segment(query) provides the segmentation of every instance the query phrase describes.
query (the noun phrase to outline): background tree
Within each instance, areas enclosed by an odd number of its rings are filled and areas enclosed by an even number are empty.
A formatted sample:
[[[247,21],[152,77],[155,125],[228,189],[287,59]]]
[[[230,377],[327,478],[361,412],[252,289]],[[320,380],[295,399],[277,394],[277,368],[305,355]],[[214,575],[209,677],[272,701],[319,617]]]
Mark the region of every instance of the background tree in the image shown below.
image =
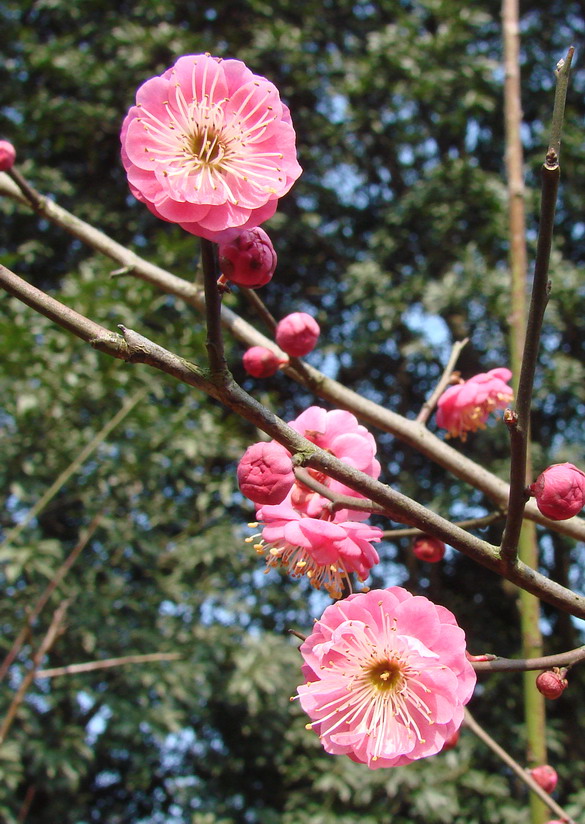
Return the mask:
[[[72,597],[65,633],[51,652],[50,666],[141,653],[178,652],[181,660],[37,680],[1,753],[0,816],[14,822],[28,805],[26,821],[295,822],[397,821],[515,822],[526,804],[526,791],[467,734],[455,752],[383,774],[325,755],[289,698],[297,684],[299,659],[286,629],[307,629],[327,600],[273,573],[265,578],[244,540],[251,511],[234,489],[234,464],[256,435],[250,426],[183,386],[89,351],[27,308],[7,299],[1,306],[3,531],[8,534],[56,477],[131,397],[137,404],[17,540],[2,548],[2,648],[8,650],[30,606],[96,515],[100,524],[57,594]],[[453,339],[471,337],[457,365],[464,377],[507,362],[508,290],[499,4],[427,0],[404,2],[239,3],[85,2],[38,2],[0,3],[5,58],[0,73],[0,134],[16,144],[21,170],[38,189],[154,262],[190,279],[196,276],[195,239],[156,219],[130,197],[119,157],[119,127],[137,86],[187,52],[235,56],[275,82],[292,111],[304,174],[268,226],[280,258],[276,277],[261,295],[275,314],[308,309],[323,326],[323,344],[309,361],[368,397],[413,416],[436,383]],[[555,289],[548,309],[533,420],[534,466],[560,461],[583,463],[583,290],[578,287],[585,235],[580,221],[585,74],[577,65],[572,81],[563,146],[563,183],[554,260]],[[123,322],[195,360],[205,351],[202,322],[192,309],[126,274],[111,277],[112,264],[52,225],[3,198],[3,262],[110,329]],[[516,591],[457,553],[432,569],[413,560],[406,540],[387,540],[373,583],[403,584],[452,608],[469,635],[471,650],[518,653]],[[550,113],[551,67],[584,27],[580,3],[530,2],[523,9],[522,69],[530,244],[535,236],[536,176]],[[386,481],[453,519],[489,511],[489,502],[395,439],[376,432]],[[583,745],[570,734],[585,719],[578,702],[580,673],[575,670],[572,688],[552,708],[549,747],[561,778],[563,797],[582,809]],[[473,711],[517,758],[523,758],[519,678],[500,675],[482,679]],[[239,364],[241,348],[234,343],[228,358],[238,379],[288,420],[315,399],[280,375],[262,384],[246,378]],[[570,540],[542,533],[542,568],[559,581],[582,589],[582,565]],[[502,426],[476,434],[463,449],[505,478],[509,448]],[[549,652],[579,644],[577,622],[546,607]],[[56,595],[34,629],[32,647],[37,646],[59,601]],[[10,670],[7,687],[15,688],[27,665],[25,656]],[[227,303],[254,321],[241,295],[234,293]],[[484,533],[497,540],[498,525]]]

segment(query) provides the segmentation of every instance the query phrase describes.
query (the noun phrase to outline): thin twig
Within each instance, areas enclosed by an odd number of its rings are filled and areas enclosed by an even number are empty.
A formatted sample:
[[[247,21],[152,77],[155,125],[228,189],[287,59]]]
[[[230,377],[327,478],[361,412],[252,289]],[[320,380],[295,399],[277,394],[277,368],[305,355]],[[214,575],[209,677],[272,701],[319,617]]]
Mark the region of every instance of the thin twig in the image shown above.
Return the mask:
[[[505,518],[505,513],[500,511],[486,516],[456,521],[452,522],[462,529],[479,529]],[[414,528],[408,528],[406,529],[398,529],[384,530],[383,537],[386,540],[392,540],[407,537],[414,537],[423,534],[420,529]]]
[[[59,568],[28,615],[25,622],[7,655],[0,666],[0,682],[2,681],[29,635],[31,628],[52,594],[75,562],[95,532],[104,514],[99,512],[92,520],[82,536],[67,558]]]
[[[310,389],[321,398],[336,407],[349,410],[364,423],[389,433],[444,468],[462,481],[480,490],[500,507],[507,507],[510,487],[506,482],[476,463],[416,422],[363,397],[307,364],[303,364],[304,374],[299,374],[293,367],[284,367],[285,374]],[[167,294],[172,294],[201,311],[205,312],[205,299],[202,291],[187,280],[179,277],[145,260],[90,225],[79,219],[50,199],[45,199],[40,214],[94,249],[104,254],[125,268],[133,275],[149,283]],[[270,349],[283,360],[286,355],[269,339],[223,304],[222,309],[222,325],[246,346],[260,345]],[[550,529],[578,540],[585,540],[585,521],[578,518],[554,522],[544,517],[531,500],[525,508],[525,516]],[[0,192],[23,204],[29,203],[6,174],[0,173]],[[96,338],[94,346],[124,360],[124,355],[116,353],[115,348],[123,343],[120,338],[98,326],[102,335],[108,333],[113,352],[106,349],[104,341]],[[42,313],[48,314],[20,294],[12,293]],[[304,378],[308,374],[310,383]]]
[[[77,674],[131,664],[139,664],[160,661],[166,661],[177,660],[183,657],[178,653],[164,653],[154,653],[138,655],[132,655],[77,664],[73,664],[55,668],[37,671],[35,677],[38,678],[51,678],[64,675],[70,675]]]
[[[24,824],[33,801],[37,791],[35,784],[31,784],[27,789],[24,799],[19,811],[17,819],[18,824]]]
[[[473,668],[478,672],[524,672],[549,669],[556,667],[565,667],[569,668],[585,660],[585,645],[568,652],[532,658],[510,659],[497,656],[487,661],[472,662]]]
[[[551,796],[542,789],[527,771],[514,759],[480,726],[467,709],[465,709],[465,725],[497,755],[529,788],[535,794],[556,814],[560,816],[568,824],[576,824],[576,823]]]
[[[451,353],[442,375],[434,390],[428,400],[423,404],[419,413],[417,416],[416,421],[421,424],[426,424],[435,407],[438,400],[450,383],[452,378],[452,374],[462,349],[469,342],[469,338],[466,338],[461,341],[455,342],[452,347]]]
[[[223,337],[221,322],[221,295],[217,282],[220,273],[216,261],[216,249],[215,244],[201,237],[201,258],[204,280],[207,337],[206,342],[210,372],[212,376],[227,379],[228,373],[227,365],[224,354]]]
[[[501,544],[501,556],[507,565],[514,564],[526,500],[525,488],[526,482],[526,462],[532,392],[543,319],[550,289],[548,277],[560,170],[559,161],[560,132],[562,127],[562,118],[567,90],[567,82],[573,51],[572,47],[557,73],[557,77],[551,141],[542,170],[542,188],[540,222],[531,299],[528,317],[523,358],[515,407],[514,420],[510,422],[511,454],[510,487],[507,519]]]
[[[72,599],[66,599],[58,606],[53,615],[49,628],[32,660],[32,666],[25,674],[10,704],[0,727],[0,747],[4,742],[19,708],[22,703],[29,688],[36,676],[37,672],[44,657],[52,647],[60,634],[67,609]]]

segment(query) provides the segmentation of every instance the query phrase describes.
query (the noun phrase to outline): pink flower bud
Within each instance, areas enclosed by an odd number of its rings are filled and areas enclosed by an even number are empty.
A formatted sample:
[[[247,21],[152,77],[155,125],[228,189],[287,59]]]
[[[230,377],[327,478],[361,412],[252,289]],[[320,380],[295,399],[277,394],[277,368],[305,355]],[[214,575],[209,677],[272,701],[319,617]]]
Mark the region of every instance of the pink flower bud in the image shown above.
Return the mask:
[[[16,155],[16,151],[13,145],[8,141],[4,140],[0,140],[0,171],[5,172],[11,169],[15,163]]]
[[[264,378],[273,376],[281,366],[287,363],[287,361],[278,357],[275,353],[265,347],[257,346],[253,346],[246,351],[243,356],[243,364],[246,371],[252,376],[258,378]]]
[[[277,325],[275,336],[278,346],[291,356],[302,357],[314,349],[320,334],[320,327],[313,317],[304,312],[296,312],[285,317]]]
[[[255,289],[267,284],[272,278],[277,262],[277,257],[271,241],[267,233],[260,226],[244,231],[232,240],[228,242],[219,244],[219,261],[221,270],[226,279],[239,285]]]
[[[559,698],[569,684],[565,677],[566,669],[555,668],[541,672],[536,679],[536,685],[539,692],[549,699],[553,700]]]
[[[256,503],[262,505],[278,505],[285,499],[295,480],[292,462],[290,455],[284,447],[276,442],[260,442],[249,447],[238,464],[237,475],[239,486],[242,493]]]
[[[446,547],[443,541],[434,537],[428,535],[424,535],[415,539],[412,547],[414,555],[419,559],[431,563],[435,563],[441,561],[445,555]]]
[[[558,778],[557,771],[551,766],[546,764],[544,765],[540,765],[529,770],[529,773],[539,786],[549,794],[553,792],[557,784]]]
[[[578,513],[585,504],[585,473],[569,463],[550,465],[529,488],[531,493],[535,496],[537,505],[542,514],[553,520],[564,520],[572,517]]]

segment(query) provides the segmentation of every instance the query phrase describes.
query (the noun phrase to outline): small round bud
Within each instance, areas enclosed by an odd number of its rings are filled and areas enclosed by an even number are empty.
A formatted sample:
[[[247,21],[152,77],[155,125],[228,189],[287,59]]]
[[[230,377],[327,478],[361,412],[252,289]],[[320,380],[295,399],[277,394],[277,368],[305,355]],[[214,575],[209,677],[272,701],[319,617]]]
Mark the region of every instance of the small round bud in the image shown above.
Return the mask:
[[[536,501],[538,507],[542,514],[553,520],[564,520],[572,517],[578,513],[585,504],[585,474],[571,463],[563,463],[550,466],[539,475],[537,479],[529,488]]]
[[[290,356],[301,357],[312,351],[316,344],[320,334],[320,327],[313,317],[304,312],[296,312],[285,317],[277,325],[275,336],[278,346]]]
[[[264,347],[259,346],[255,346],[248,349],[243,356],[243,366],[247,373],[256,378],[265,378],[273,376],[281,366],[287,363],[287,360],[281,359],[272,351]]]
[[[536,679],[536,685],[539,692],[549,699],[553,700],[559,698],[569,684],[565,677],[566,671],[555,667],[555,668],[541,672]]]
[[[245,230],[231,241],[219,244],[219,262],[222,273],[226,279],[239,285],[255,289],[267,284],[272,278],[277,262],[277,256],[268,234],[260,226],[251,229]]]
[[[558,778],[557,772],[552,766],[545,764],[533,768],[528,771],[532,777],[540,787],[548,793],[552,793],[557,784]]]
[[[8,141],[4,140],[0,140],[0,171],[5,172],[11,169],[15,163],[16,155],[16,151],[13,145]]]
[[[283,446],[276,442],[260,442],[249,447],[238,464],[237,475],[239,486],[242,493],[256,503],[262,505],[276,505],[282,502],[290,490],[295,480],[291,456]]]
[[[412,548],[414,555],[420,560],[432,563],[436,563],[442,560],[445,554],[446,546],[443,541],[434,537],[427,535],[423,535],[414,540]]]

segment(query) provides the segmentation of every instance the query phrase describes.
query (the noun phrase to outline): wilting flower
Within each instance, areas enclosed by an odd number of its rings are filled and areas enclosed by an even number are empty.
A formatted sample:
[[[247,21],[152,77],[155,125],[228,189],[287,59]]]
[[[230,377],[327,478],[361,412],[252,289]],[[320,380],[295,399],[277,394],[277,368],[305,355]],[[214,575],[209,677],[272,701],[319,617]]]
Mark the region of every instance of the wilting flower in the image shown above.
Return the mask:
[[[0,172],[5,172],[10,170],[14,165],[16,158],[16,151],[13,145],[8,141],[4,140],[0,140]]]
[[[295,135],[288,108],[283,104],[275,86],[265,78],[254,74],[240,60],[222,60],[206,54],[181,56],[175,64],[161,75],[149,79],[137,90],[136,103],[128,112],[121,130],[122,158],[132,193],[160,219],[177,223],[188,232],[218,242],[262,223],[274,214],[279,198],[287,193],[302,171],[296,158]]]
[[[529,773],[542,789],[549,794],[553,792],[558,782],[558,775],[556,771],[552,766],[546,764],[544,765],[540,765],[529,770]]]
[[[505,409],[513,399],[513,391],[507,384],[511,377],[511,370],[501,367],[479,374],[466,381],[450,387],[439,397],[436,420],[438,426],[447,429],[450,437],[460,437],[465,440],[468,432],[483,429],[490,413],[497,409]]]
[[[277,263],[277,256],[269,236],[261,227],[254,227],[243,232],[231,240],[219,245],[219,258],[220,268],[225,279],[241,286],[255,289],[265,285],[272,279]]]
[[[273,441],[256,443],[249,447],[238,464],[237,475],[239,486],[242,493],[256,503],[262,505],[276,505],[283,501],[295,480],[294,472],[290,455],[286,449],[278,443]]]
[[[341,598],[345,583],[351,588],[349,573],[356,573],[359,580],[364,581],[370,570],[380,559],[372,544],[381,540],[383,530],[354,520],[341,521],[325,520],[304,516],[292,506],[290,493],[281,504],[274,506],[262,506],[257,513],[258,520],[263,522],[262,539],[255,546],[256,551],[266,557],[267,568],[282,567],[293,577],[306,577],[314,588],[323,588],[334,598]]]
[[[537,505],[541,513],[552,520],[563,520],[573,517],[585,506],[585,474],[571,463],[563,463],[550,466],[539,475],[537,479],[529,488],[531,492],[535,497]]]
[[[566,669],[560,669],[555,667],[550,670],[543,671],[536,677],[536,686],[540,693],[550,700],[554,700],[558,699],[567,687],[568,682],[565,676],[567,671]]]
[[[279,347],[290,356],[301,357],[312,351],[316,344],[320,334],[320,327],[312,316],[303,312],[295,312],[282,319],[277,325],[275,333],[275,339]]]
[[[465,636],[451,612],[421,596],[414,596],[400,586],[353,595],[328,607],[300,649],[304,659],[303,672],[306,682],[298,688],[299,699],[326,751],[333,754],[346,754],[353,760],[374,768],[399,766],[439,752],[461,725],[464,714],[463,706],[470,700],[477,677],[465,654]]]
[[[273,376],[281,366],[289,361],[280,358],[271,350],[265,347],[259,346],[252,346],[243,354],[243,366],[247,373],[256,378],[264,378]]]
[[[412,549],[414,555],[419,559],[431,563],[435,563],[442,560],[446,551],[446,546],[444,542],[437,538],[427,535],[422,535],[414,540]]]

